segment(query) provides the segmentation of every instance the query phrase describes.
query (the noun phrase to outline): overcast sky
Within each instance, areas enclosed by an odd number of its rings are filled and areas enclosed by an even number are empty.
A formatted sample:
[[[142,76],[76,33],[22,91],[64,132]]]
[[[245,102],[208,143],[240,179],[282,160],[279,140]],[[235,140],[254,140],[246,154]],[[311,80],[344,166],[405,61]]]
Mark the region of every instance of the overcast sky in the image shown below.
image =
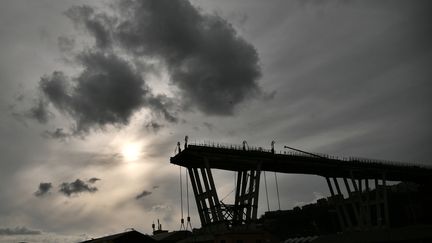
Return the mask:
[[[251,145],[266,147],[274,140],[278,151],[287,145],[314,152],[343,156],[355,156],[424,164],[432,164],[432,65],[432,37],[431,4],[427,1],[231,1],[137,1],[133,0],[103,1],[6,0],[0,2],[0,154],[0,242],[75,242],[86,238],[121,232],[130,227],[151,234],[151,223],[159,218],[165,229],[177,230],[180,226],[179,168],[169,163],[169,158],[174,155],[175,144],[188,134],[190,142],[211,141],[238,144],[245,140]],[[329,194],[324,179],[316,176],[278,175],[283,210],[310,202]],[[234,187],[233,173],[214,171],[220,199],[230,193]],[[270,198],[276,198],[274,177],[271,173],[267,177]],[[200,227],[194,202],[191,196],[191,214],[193,227]],[[262,189],[260,199],[260,214],[268,209]],[[270,200],[270,209],[277,209],[276,200]],[[233,197],[231,193],[225,199],[228,204]]]

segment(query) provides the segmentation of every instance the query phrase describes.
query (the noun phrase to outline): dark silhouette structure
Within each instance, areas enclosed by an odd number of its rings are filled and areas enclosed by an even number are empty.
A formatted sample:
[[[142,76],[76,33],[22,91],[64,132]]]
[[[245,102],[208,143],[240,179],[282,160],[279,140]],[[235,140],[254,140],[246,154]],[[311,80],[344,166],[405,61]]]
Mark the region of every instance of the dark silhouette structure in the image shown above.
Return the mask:
[[[126,243],[124,242],[133,243],[152,243],[157,242],[156,240],[149,236],[134,230],[133,230],[121,233],[107,236],[99,238],[81,242],[82,243]]]
[[[187,168],[194,193],[201,223],[204,228],[230,228],[238,226],[258,223],[257,213],[260,177],[262,171],[270,171],[282,173],[288,173],[318,175],[324,177],[330,190],[331,196],[328,200],[330,205],[334,208],[338,223],[338,231],[348,232],[352,231],[389,228],[391,224],[389,214],[389,200],[395,199],[395,195],[389,196],[389,191],[388,181],[397,181],[412,182],[425,188],[430,188],[432,177],[432,168],[418,165],[397,163],[388,161],[354,158],[338,158],[325,155],[318,155],[298,150],[292,153],[275,153],[273,142],[270,150],[260,148],[249,148],[244,141],[243,146],[201,145],[188,145],[182,150],[178,149],[179,153],[171,158],[171,163]],[[219,169],[237,172],[237,178],[234,205],[225,205],[219,201],[211,169]]]
[[[207,243],[310,242],[318,243],[357,242],[403,243],[410,242],[432,242],[432,168],[424,166],[358,158],[339,158],[326,155],[315,154],[284,146],[296,152],[276,154],[273,141],[269,150],[260,147],[250,148],[245,140],[241,146],[212,144],[208,145],[188,145],[186,136],[184,148],[178,143],[176,148],[177,154],[171,158],[171,163],[187,168],[197,206],[202,228],[189,231],[184,229],[183,210],[181,219],[182,227],[180,231],[169,232],[163,229],[158,220],[157,228],[153,223],[153,236],[144,235],[134,230],[87,241],[85,243],[102,242],[196,242]],[[317,175],[325,177],[331,196],[327,198],[323,198],[314,203],[288,210],[268,211],[258,219],[257,215],[260,179],[262,171]],[[226,204],[219,200],[212,173],[212,168],[237,172],[234,205]],[[188,206],[188,223],[190,224]]]

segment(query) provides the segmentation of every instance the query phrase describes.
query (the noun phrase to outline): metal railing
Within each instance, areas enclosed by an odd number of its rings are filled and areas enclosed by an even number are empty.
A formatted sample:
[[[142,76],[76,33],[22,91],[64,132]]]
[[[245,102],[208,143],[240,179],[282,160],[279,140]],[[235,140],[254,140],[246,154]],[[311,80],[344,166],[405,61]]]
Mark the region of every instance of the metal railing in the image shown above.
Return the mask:
[[[401,162],[385,160],[364,158],[360,157],[342,157],[321,153],[313,153],[319,156],[326,159],[333,160],[357,163],[367,164],[380,166],[380,165],[400,167],[414,167],[428,169],[432,169],[432,166],[416,163]],[[272,150],[270,149],[257,146],[242,145],[226,143],[207,141],[200,142],[195,142],[188,144],[194,146],[214,148],[233,150],[240,151],[248,151],[261,152],[272,153]],[[308,158],[314,158],[314,156],[306,154],[300,152],[275,150],[275,154],[285,155],[292,156]]]

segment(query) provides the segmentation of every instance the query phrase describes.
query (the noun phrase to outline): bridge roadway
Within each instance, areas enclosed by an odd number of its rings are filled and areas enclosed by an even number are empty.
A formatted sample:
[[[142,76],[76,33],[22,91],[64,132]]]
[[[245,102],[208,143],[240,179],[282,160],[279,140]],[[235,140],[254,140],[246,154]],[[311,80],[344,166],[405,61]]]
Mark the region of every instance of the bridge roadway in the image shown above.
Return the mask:
[[[194,145],[190,145],[170,159],[171,163],[185,167],[194,168],[203,168],[206,160],[211,168],[232,171],[240,171],[253,169],[257,169],[259,163],[261,171],[268,171],[284,173],[317,175],[327,177],[372,179],[382,178],[385,173],[385,180],[390,181],[408,181],[420,183],[432,183],[432,168],[413,164],[399,164],[395,162],[384,162],[377,160],[371,160],[351,158],[347,159],[339,159],[330,157],[316,156],[297,154],[275,154],[268,150],[257,149],[253,150],[244,150],[238,147],[234,148]]]

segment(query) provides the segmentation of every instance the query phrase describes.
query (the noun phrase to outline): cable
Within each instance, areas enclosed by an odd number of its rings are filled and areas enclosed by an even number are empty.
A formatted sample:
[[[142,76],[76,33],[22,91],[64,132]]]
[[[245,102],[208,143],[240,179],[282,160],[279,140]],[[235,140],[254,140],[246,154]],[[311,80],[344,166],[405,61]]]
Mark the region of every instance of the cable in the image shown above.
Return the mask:
[[[223,200],[224,200],[236,190],[236,172],[234,172],[234,186],[233,190],[232,190],[221,199],[220,201],[223,202]]]
[[[308,152],[302,150],[287,146],[284,146],[284,148],[286,148],[299,152],[309,155],[323,159],[329,159],[322,156]]]
[[[230,194],[234,192],[235,188],[232,190],[219,201],[223,202],[223,200],[227,198]]]
[[[186,194],[187,198],[186,196],[187,202],[187,220],[186,231],[189,226],[191,231],[192,231],[192,227],[190,219],[190,213],[189,202],[189,198],[188,181],[188,171],[187,168],[185,173],[186,181],[186,190],[187,196]]]
[[[263,172],[264,176],[265,187],[266,195],[267,203],[268,211],[270,211],[269,202],[268,191],[266,179],[266,175],[265,171]]]
[[[181,218],[183,218],[183,200],[182,193],[183,195],[182,190],[182,182],[181,167],[179,167],[179,171],[180,171],[179,175],[180,183],[180,195],[181,201],[180,199],[181,203]]]
[[[182,175],[181,166],[179,166],[179,171],[180,171],[179,175],[180,179],[180,192],[181,196],[180,194],[181,208],[181,223],[180,230],[185,229],[184,223],[183,210],[183,201],[182,184]]]
[[[280,204],[280,200],[278,186],[277,175],[275,171],[274,173],[276,185],[277,195],[278,201],[278,205],[280,211],[281,209]]]
[[[188,188],[188,172],[187,168],[185,172],[186,182],[186,190],[187,198],[186,196],[187,202],[187,216],[189,216],[189,197],[188,193],[189,195]]]
[[[237,190],[238,175],[238,171],[235,171],[234,174],[234,189],[235,193],[234,198],[234,205],[236,205],[237,201],[237,196],[239,192]]]

